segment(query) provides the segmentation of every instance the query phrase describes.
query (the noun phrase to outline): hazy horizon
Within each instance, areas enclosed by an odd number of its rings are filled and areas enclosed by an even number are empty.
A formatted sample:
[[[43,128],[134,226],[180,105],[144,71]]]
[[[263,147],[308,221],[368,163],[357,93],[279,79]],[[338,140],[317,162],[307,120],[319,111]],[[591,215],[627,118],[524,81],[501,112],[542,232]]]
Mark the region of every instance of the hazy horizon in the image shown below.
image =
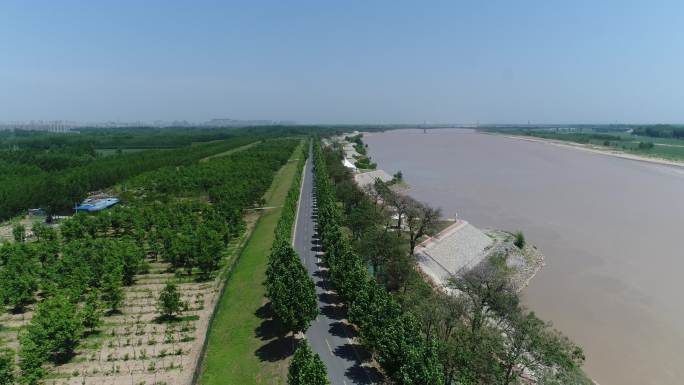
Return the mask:
[[[107,4],[80,1],[46,2],[7,1],[0,5],[0,121],[69,120],[86,122],[175,120],[204,121],[214,118],[288,120],[303,124],[324,124],[524,123],[682,123],[684,116],[679,101],[684,99],[684,31],[678,26],[684,13],[684,4],[673,1],[597,2],[581,1],[553,4],[541,1],[504,2],[350,2],[338,3],[307,1],[281,2],[119,2]]]

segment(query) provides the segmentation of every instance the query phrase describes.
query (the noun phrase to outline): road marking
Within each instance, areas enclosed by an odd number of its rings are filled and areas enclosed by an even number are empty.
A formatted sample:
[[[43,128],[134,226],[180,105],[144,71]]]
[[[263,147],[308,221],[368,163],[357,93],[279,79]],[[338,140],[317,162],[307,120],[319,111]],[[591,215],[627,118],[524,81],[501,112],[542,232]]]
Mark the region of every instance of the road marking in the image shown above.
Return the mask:
[[[298,202],[297,207],[295,220],[292,233],[292,245],[294,248],[297,231],[297,228],[299,213],[301,206],[302,195],[304,183],[306,178],[306,172],[308,161],[308,157],[304,164],[302,171],[302,175],[300,183],[300,189]]]
[[[326,344],[328,348],[331,355],[332,356],[334,356],[332,350],[331,346],[328,341],[327,338],[324,338]]]

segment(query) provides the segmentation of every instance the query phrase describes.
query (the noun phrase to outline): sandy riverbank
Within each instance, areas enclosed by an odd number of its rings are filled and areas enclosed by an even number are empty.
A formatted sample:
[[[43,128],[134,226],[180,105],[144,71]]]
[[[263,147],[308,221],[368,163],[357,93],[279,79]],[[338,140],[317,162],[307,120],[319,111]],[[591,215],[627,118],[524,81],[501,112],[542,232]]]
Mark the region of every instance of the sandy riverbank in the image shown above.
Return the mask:
[[[584,144],[543,138],[512,135],[493,133],[488,133],[480,132],[484,134],[495,135],[500,135],[511,139],[542,143],[567,148],[571,148],[594,153],[626,159],[657,164],[680,167],[684,167],[684,161],[675,161],[658,157],[654,157],[632,154],[616,150],[610,150],[597,146],[589,144]]]

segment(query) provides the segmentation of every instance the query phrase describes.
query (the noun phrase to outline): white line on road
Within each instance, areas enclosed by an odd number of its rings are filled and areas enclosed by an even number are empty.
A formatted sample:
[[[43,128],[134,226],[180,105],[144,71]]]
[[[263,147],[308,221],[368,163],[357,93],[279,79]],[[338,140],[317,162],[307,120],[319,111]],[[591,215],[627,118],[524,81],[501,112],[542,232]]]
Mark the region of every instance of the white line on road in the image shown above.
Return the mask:
[[[332,350],[331,346],[328,341],[327,338],[324,338],[325,341],[331,355],[332,356],[334,356]]]
[[[308,158],[307,160],[304,164],[302,172],[302,175],[300,183],[300,189],[299,196],[296,213],[295,221],[293,226],[292,237],[292,246],[294,247],[295,243],[299,213],[301,205],[302,195],[304,183],[306,176],[306,170],[308,162]]]

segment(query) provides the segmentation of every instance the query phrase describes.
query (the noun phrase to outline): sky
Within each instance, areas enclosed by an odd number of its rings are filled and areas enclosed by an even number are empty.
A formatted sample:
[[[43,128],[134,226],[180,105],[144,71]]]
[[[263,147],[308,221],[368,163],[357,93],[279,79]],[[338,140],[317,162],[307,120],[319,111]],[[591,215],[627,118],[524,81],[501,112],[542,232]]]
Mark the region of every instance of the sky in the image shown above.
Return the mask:
[[[684,123],[684,1],[525,1],[457,1],[348,0],[282,1],[21,1],[0,1],[0,121],[41,120],[120,121],[185,120],[198,122],[216,118],[292,120],[302,123],[528,123]]]

